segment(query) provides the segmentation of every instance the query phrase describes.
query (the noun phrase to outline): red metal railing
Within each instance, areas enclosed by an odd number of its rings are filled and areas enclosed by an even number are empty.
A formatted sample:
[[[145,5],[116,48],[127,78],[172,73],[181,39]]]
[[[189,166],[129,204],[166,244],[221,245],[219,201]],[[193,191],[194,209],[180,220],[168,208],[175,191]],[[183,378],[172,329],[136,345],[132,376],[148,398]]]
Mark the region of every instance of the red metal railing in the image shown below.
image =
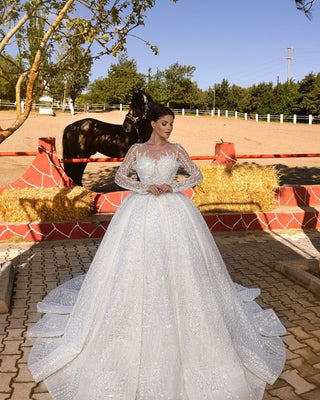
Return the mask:
[[[268,158],[289,158],[316,157],[320,157],[320,153],[304,153],[300,154],[264,154],[254,155],[252,154],[236,155],[236,159],[245,159]],[[117,158],[112,158],[106,157],[108,158],[79,158],[65,159],[61,159],[58,161],[65,163],[103,162],[119,162],[123,161],[123,157]],[[0,152],[0,156],[36,156],[38,152]],[[191,160],[212,160],[216,158],[215,156],[191,156]]]

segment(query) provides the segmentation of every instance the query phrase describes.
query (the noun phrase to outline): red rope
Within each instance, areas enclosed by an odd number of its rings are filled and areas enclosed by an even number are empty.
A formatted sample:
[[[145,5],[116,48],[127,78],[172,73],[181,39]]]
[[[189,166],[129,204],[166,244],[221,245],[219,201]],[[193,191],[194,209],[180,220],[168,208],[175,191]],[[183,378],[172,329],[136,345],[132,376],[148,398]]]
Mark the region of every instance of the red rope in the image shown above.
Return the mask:
[[[314,157],[320,157],[320,153],[305,153],[303,154],[276,154],[244,155],[236,155],[236,159],[245,159],[266,158],[291,158]],[[60,159],[60,162],[68,163],[101,162],[119,162],[124,161],[122,157],[118,158],[80,158],[64,159]],[[35,156],[39,153],[35,152],[0,152],[0,156]],[[212,160],[216,158],[216,156],[192,156],[191,159],[194,160]]]
[[[0,152],[0,156],[35,156],[39,153],[35,152]]]
[[[236,155],[237,160],[238,159],[271,158],[289,158],[312,157],[320,157],[320,153],[313,154],[272,154],[250,155]],[[80,159],[62,159],[59,161],[66,163],[71,163],[92,162],[119,162],[123,160],[123,158],[86,158]],[[216,159],[216,156],[191,156],[191,160],[211,160]]]

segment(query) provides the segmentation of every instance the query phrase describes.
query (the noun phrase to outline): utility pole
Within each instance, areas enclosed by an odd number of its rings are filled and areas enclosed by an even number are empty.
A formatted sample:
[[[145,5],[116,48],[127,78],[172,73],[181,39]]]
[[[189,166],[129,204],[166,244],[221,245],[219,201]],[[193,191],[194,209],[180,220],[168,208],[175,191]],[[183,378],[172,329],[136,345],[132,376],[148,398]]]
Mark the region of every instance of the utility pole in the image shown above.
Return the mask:
[[[292,47],[288,47],[287,50],[288,50],[288,54],[287,57],[282,57],[285,59],[287,59],[287,81],[289,84],[290,80],[290,61],[295,59],[290,56],[290,50],[291,50],[295,49]]]

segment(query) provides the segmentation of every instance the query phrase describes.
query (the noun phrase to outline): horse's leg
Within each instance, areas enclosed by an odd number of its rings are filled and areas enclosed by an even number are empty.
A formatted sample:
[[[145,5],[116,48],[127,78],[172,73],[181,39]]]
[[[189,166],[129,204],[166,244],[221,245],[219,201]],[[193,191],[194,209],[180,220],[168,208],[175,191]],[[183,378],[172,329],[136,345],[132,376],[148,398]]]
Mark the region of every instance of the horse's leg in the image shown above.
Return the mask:
[[[77,185],[82,186],[82,179],[84,171],[86,167],[87,163],[65,163],[64,165],[64,169],[66,173]]]

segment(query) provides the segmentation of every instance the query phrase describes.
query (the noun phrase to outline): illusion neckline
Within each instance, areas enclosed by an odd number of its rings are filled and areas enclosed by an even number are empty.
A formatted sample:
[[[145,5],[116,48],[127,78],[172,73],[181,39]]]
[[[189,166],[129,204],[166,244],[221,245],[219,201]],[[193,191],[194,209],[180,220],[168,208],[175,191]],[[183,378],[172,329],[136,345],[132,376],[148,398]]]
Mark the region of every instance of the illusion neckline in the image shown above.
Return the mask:
[[[160,161],[165,158],[169,158],[175,161],[177,160],[177,153],[172,152],[170,155],[168,151],[161,154],[160,154],[159,158],[154,158],[149,155],[147,155],[145,151],[144,153],[138,155],[137,160],[137,161],[143,159],[143,158],[151,160],[156,162]]]

